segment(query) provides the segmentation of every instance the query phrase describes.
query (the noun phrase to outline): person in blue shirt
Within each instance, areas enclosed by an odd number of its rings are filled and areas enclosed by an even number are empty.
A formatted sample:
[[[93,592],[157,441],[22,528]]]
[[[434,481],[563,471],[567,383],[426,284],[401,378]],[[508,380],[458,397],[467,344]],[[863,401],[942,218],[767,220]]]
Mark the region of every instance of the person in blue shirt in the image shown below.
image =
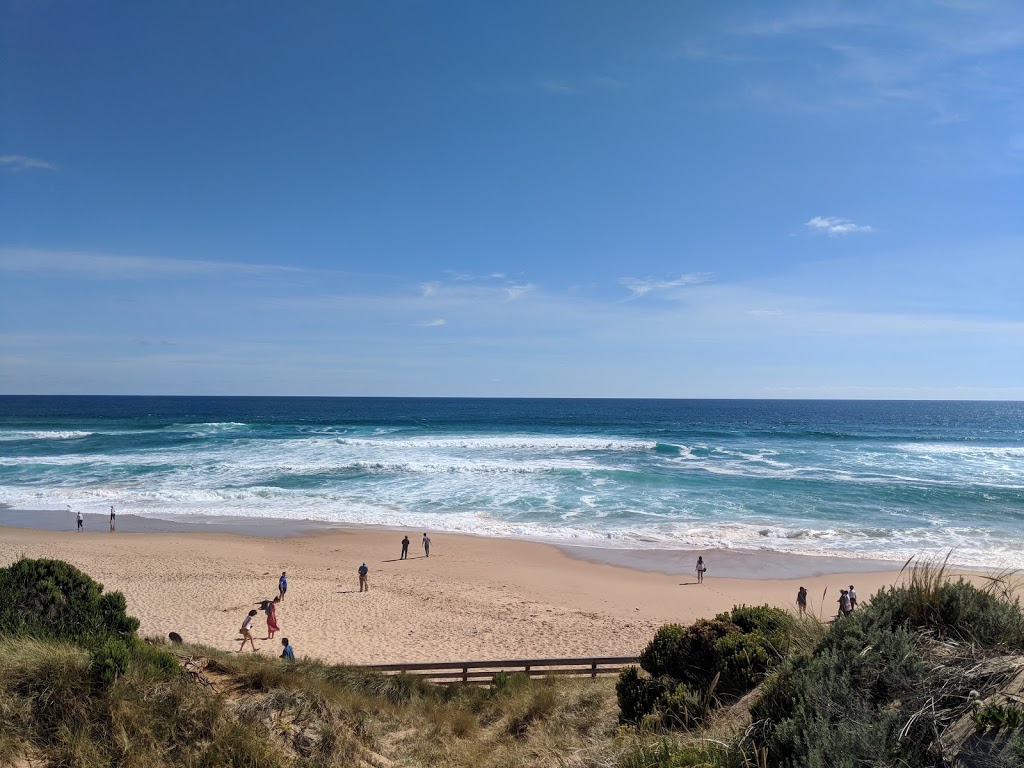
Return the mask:
[[[287,638],[282,638],[281,643],[284,648],[279,658],[292,662],[295,661],[294,651]]]
[[[286,572],[282,572],[281,576],[279,580],[279,597],[283,602],[288,585],[287,583]]]
[[[368,591],[368,568],[365,562],[358,568],[360,592]]]

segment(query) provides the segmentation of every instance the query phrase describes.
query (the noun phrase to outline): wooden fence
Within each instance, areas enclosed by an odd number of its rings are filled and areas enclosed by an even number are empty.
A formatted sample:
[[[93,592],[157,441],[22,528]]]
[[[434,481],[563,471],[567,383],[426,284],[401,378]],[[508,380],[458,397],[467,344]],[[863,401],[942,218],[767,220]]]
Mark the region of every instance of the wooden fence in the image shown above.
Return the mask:
[[[531,677],[543,677],[552,675],[588,676],[594,679],[598,676],[618,674],[623,667],[639,663],[637,657],[591,657],[585,658],[530,659],[486,661],[368,665],[363,668],[390,674],[406,673],[439,682],[485,683],[491,681],[497,672],[524,673]]]

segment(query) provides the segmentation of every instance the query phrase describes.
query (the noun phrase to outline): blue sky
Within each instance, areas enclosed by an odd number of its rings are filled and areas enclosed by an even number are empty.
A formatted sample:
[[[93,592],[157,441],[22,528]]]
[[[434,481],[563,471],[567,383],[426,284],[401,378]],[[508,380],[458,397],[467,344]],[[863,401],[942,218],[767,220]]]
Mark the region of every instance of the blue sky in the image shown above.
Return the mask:
[[[97,3],[0,0],[0,392],[19,393],[723,397],[1024,398],[1024,5],[1014,2],[543,2]]]

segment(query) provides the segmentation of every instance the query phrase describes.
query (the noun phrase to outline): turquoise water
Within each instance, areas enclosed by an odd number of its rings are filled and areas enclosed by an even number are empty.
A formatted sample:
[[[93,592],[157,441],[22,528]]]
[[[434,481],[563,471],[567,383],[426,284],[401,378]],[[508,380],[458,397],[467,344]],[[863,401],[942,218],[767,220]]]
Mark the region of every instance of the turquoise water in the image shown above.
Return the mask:
[[[170,519],[177,515],[231,515],[305,519],[516,536],[611,546],[723,547],[894,559],[955,549],[956,561],[980,565],[1024,567],[1024,404],[1007,402],[550,400],[304,398],[0,397],[0,503],[27,509],[73,508],[102,513],[113,503],[119,511]]]

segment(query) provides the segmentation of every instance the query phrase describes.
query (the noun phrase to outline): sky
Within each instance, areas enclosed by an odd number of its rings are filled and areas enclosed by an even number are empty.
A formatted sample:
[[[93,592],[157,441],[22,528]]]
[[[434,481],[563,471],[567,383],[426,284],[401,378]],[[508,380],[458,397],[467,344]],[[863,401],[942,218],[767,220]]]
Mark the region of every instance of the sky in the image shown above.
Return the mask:
[[[10,394],[143,394],[391,396],[1024,399],[1024,4],[965,0],[886,2],[642,2],[520,0],[513,2],[92,2],[0,0],[0,392]]]

